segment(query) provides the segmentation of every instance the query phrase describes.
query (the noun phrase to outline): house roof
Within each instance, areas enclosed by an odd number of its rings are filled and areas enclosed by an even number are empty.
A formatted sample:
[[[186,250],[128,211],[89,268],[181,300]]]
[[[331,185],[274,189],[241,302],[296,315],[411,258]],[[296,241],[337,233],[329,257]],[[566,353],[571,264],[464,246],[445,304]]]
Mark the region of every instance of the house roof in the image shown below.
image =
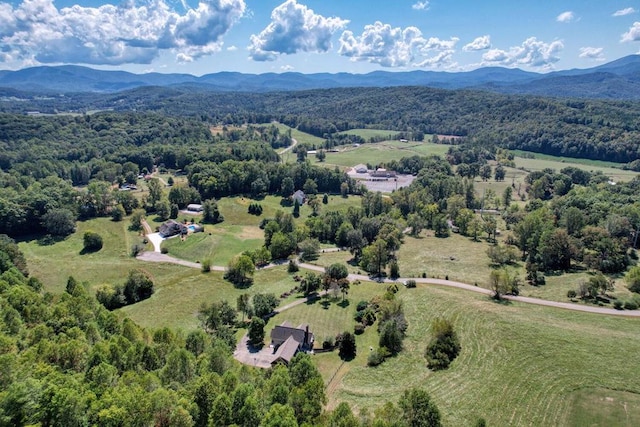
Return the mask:
[[[281,360],[285,361],[288,364],[296,353],[300,345],[300,342],[296,340],[293,336],[289,336],[279,347],[275,354],[275,359],[273,363],[275,363]]]
[[[305,330],[303,329],[294,328],[289,326],[277,326],[271,330],[271,339],[274,341],[286,341],[290,337],[294,337],[299,343],[303,343],[305,340]]]

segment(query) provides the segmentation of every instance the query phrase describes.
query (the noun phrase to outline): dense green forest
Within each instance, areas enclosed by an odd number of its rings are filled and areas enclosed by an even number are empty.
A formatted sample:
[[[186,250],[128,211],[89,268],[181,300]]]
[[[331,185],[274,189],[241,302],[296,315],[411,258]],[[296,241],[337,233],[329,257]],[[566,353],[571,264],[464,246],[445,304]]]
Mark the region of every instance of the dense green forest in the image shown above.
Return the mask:
[[[46,112],[65,111],[85,111],[95,109],[112,109],[120,111],[154,111],[170,116],[191,116],[210,123],[264,123],[275,120],[321,137],[352,128],[367,127],[401,131],[418,135],[437,134],[463,136],[484,144],[497,144],[506,148],[527,150],[541,153],[627,163],[639,159],[638,137],[640,130],[637,119],[640,108],[638,102],[589,100],[572,100],[497,94],[487,92],[462,90],[452,91],[422,87],[367,88],[351,88],[273,93],[221,93],[147,87],[117,94],[103,95],[80,94],[57,98],[40,99],[26,102],[2,102],[0,111],[23,113],[30,110]]]

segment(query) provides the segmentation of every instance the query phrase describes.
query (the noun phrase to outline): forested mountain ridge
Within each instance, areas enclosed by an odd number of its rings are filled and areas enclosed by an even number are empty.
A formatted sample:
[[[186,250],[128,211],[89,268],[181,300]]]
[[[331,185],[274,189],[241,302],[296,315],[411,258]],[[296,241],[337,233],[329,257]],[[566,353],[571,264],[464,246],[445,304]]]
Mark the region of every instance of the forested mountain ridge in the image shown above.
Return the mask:
[[[167,74],[155,73],[135,74],[127,72],[99,70],[78,66],[33,67],[15,71],[0,70],[0,88],[15,89],[29,92],[54,94],[76,92],[114,93],[146,86],[177,87],[188,87],[201,91],[263,92],[355,87],[423,86],[451,89],[477,89],[505,93],[529,94],[545,96],[615,99],[640,99],[640,55],[631,55],[594,68],[566,70],[544,74],[500,67],[487,67],[465,72],[445,72],[423,71],[397,72],[377,71],[366,74],[332,73],[305,74],[294,72],[281,73],[247,74],[236,72],[222,72],[196,76],[188,74]]]
[[[189,89],[146,87],[116,94],[84,94],[75,96],[0,103],[0,112],[22,113],[32,110],[54,113],[58,111],[87,111],[95,109],[109,109],[117,111],[146,111],[168,116],[190,116],[202,122],[231,124],[280,122],[320,137],[349,129],[366,127],[401,131],[415,137],[421,134],[438,134],[462,136],[482,144],[494,144],[511,149],[520,149],[547,154],[603,160],[625,163],[640,159],[640,125],[636,119],[640,114],[640,104],[630,101],[559,99],[517,95],[506,95],[467,90],[449,90],[415,87],[347,88],[286,92],[255,93],[219,92],[199,92]]]

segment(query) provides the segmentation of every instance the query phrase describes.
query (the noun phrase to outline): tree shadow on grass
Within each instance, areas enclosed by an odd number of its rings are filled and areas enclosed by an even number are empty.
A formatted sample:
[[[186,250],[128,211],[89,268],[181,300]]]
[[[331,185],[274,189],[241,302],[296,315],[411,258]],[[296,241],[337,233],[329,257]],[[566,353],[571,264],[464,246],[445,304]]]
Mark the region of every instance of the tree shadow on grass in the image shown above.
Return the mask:
[[[320,296],[316,295],[313,295],[309,296],[305,302],[306,305],[312,305],[316,303],[320,300]]]
[[[61,236],[55,236],[48,234],[39,238],[38,238],[37,242],[39,246],[50,246],[63,241],[65,240],[65,237]]]
[[[78,253],[81,255],[85,255],[94,253],[98,252],[103,248],[97,249],[90,249],[84,248]]]
[[[346,308],[350,306],[350,301],[347,299],[345,299],[338,303],[337,305],[342,308]]]
[[[499,305],[507,306],[512,305],[512,301],[502,297],[498,298],[492,295],[493,296],[489,296],[489,300]]]
[[[320,303],[323,309],[328,309],[330,307],[331,303],[329,300],[325,299],[323,299]]]

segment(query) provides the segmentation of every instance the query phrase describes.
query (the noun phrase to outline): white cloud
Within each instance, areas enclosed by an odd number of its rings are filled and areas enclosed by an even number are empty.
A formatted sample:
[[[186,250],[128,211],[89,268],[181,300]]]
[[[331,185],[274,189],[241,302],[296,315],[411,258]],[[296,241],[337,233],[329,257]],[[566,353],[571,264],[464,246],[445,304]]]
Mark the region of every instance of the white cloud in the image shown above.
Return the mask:
[[[604,52],[604,48],[588,47],[582,47],[578,50],[580,51],[579,57],[582,58],[591,59],[597,61],[605,61]]]
[[[449,40],[443,40],[436,38],[425,39],[417,27],[395,28],[378,21],[373,24],[365,26],[363,33],[357,37],[350,31],[344,31],[340,38],[340,45],[339,54],[349,57],[353,60],[362,61],[379,64],[385,67],[404,67],[409,65],[418,66],[450,66],[452,54],[459,39],[454,37]]]
[[[239,49],[234,45],[230,46],[229,46],[225,49],[228,51],[236,51]]]
[[[557,16],[556,19],[557,22],[566,23],[574,22],[575,18],[574,12],[570,11],[566,11]]]
[[[629,7],[624,9],[618,10],[612,14],[613,17],[617,17],[624,16],[636,13],[636,11],[633,7]]]
[[[489,49],[491,46],[490,35],[485,35],[476,38],[471,42],[461,48],[465,51],[477,51]]]
[[[427,0],[423,1],[419,1],[412,5],[412,9],[417,10],[428,10],[429,8],[429,1],[425,1]]]
[[[201,0],[197,7],[181,14],[170,8],[166,0],[153,0],[138,4],[133,0],[124,2],[117,6],[106,4],[96,8],[77,5],[57,9],[52,0],[25,0],[14,8],[6,3],[0,4],[0,52],[11,52],[13,59],[24,62],[35,61],[42,63],[80,63],[117,65],[127,63],[149,63],[164,50],[173,51],[180,62],[191,61],[195,58],[219,51],[222,47],[224,34],[243,16],[246,7],[244,0]]]
[[[349,21],[336,17],[327,18],[316,13],[304,5],[298,4],[296,0],[289,0],[274,9],[271,15],[271,22],[259,35],[251,35],[251,44],[249,48],[251,58],[257,61],[270,61],[275,60],[279,54],[291,54],[299,52],[326,52],[332,47],[331,38],[335,32],[345,27]]]
[[[640,40],[640,22],[635,21],[633,24],[627,32],[622,35],[621,42],[627,42],[636,41]]]
[[[284,65],[280,67],[281,70],[286,72],[291,71],[295,68],[294,67],[290,65]]]
[[[553,64],[560,59],[557,55],[564,47],[562,41],[556,41],[549,43],[545,43],[536,39],[535,36],[527,39],[519,46],[511,47],[508,51],[497,49],[491,49],[483,55],[483,65],[521,66],[548,69],[552,68]]]

